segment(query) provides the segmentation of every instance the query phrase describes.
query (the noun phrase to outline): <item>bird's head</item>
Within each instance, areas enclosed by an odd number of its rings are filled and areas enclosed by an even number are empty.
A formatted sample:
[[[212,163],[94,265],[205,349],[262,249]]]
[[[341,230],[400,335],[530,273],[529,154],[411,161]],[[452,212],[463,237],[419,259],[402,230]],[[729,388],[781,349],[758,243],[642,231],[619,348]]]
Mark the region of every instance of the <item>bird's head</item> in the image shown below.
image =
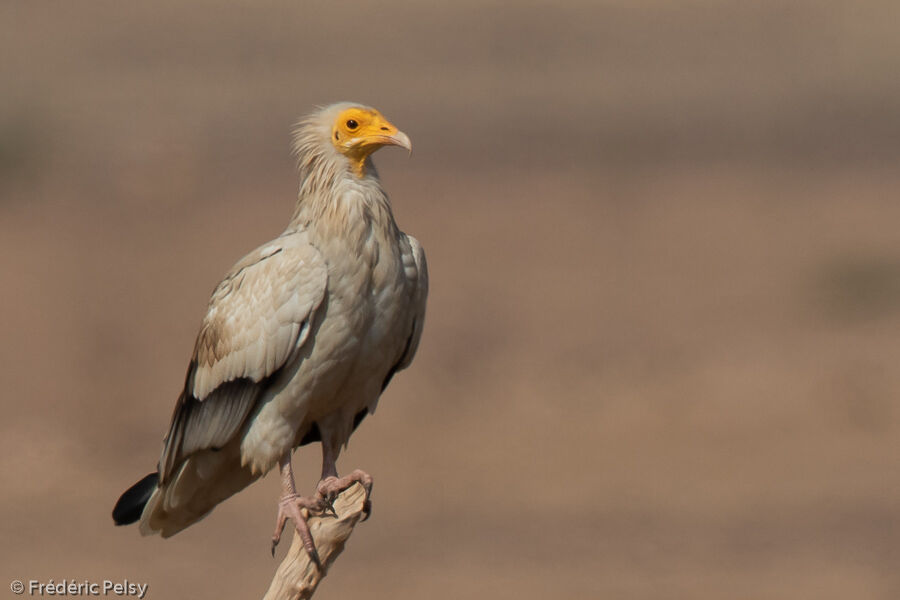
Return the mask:
[[[309,134],[313,134],[321,144],[326,138],[331,147],[348,160],[353,171],[359,177],[364,176],[366,159],[375,151],[384,146],[391,145],[403,147],[411,152],[411,142],[408,136],[391,123],[376,109],[359,104],[343,102],[324,107],[299,125],[295,145],[298,154],[302,154],[306,142],[311,142]]]

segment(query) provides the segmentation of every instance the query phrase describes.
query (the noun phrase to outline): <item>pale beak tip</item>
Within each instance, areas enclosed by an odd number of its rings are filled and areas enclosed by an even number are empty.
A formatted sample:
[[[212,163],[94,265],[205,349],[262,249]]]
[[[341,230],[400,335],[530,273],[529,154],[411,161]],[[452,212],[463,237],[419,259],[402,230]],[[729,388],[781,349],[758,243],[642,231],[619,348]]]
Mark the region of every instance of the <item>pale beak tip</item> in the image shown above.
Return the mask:
[[[399,130],[393,137],[395,140],[397,145],[406,149],[411,156],[412,150],[412,144],[410,138],[406,134]]]

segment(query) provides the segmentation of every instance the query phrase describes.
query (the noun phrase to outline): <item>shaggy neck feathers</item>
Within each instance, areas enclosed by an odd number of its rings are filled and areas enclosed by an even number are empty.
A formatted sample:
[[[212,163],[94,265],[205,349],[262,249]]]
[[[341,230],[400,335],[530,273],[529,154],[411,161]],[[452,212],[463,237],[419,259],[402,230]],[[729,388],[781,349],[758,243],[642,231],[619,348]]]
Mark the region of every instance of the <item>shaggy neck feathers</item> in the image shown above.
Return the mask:
[[[300,183],[298,198],[291,220],[290,229],[307,229],[315,238],[332,239],[338,236],[367,237],[374,228],[387,233],[397,230],[389,202],[370,158],[366,158],[363,177],[355,175],[349,160],[334,149],[329,139],[331,114],[342,106],[336,105],[311,116],[298,124],[294,132],[293,150],[298,160]]]

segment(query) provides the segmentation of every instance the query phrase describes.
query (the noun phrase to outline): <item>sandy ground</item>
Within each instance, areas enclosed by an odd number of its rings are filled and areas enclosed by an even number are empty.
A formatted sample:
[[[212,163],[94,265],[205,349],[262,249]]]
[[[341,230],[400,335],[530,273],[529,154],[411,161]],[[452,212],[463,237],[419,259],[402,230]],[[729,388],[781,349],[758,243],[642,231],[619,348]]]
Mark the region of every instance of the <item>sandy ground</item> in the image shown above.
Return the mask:
[[[114,528],[109,513],[121,490],[154,467],[208,294],[225,270],[244,252],[281,231],[291,210],[296,182],[288,147],[290,123],[315,105],[349,98],[377,106],[414,139],[414,155],[385,151],[376,158],[401,226],[424,242],[433,278],[425,336],[413,367],[396,379],[339,463],[341,469],[364,468],[376,476],[374,517],[359,528],[316,597],[432,598],[890,599],[900,597],[900,406],[900,201],[900,45],[895,2],[714,2],[494,3],[257,3],[157,3],[84,2],[0,4],[0,383],[0,580],[124,580],[150,584],[149,598],[260,598],[277,564],[267,555],[278,485],[272,475],[217,508],[210,518],[169,540],[141,538],[135,528]],[[302,486],[313,488],[320,456],[313,447],[298,454]]]

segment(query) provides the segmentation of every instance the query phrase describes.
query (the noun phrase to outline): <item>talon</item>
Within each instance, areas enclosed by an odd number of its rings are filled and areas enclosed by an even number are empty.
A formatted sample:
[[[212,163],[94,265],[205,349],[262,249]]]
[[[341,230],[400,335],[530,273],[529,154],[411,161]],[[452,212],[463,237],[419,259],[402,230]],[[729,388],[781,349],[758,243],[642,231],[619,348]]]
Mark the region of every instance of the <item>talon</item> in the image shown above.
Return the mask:
[[[313,499],[301,497],[293,493],[284,497],[279,503],[275,533],[272,538],[272,553],[273,557],[287,519],[290,518],[293,522],[297,533],[300,537],[311,560],[321,571],[322,567],[307,521],[310,509],[317,512],[322,511],[322,501],[318,498]]]
[[[311,560],[315,565],[319,571],[324,571],[319,557],[317,552],[314,547],[311,551],[307,548]]]
[[[324,516],[329,516],[329,514],[335,518],[339,517],[338,516],[335,509],[333,503],[335,500],[327,497],[325,497],[320,499],[323,506],[321,511]]]
[[[371,503],[370,498],[373,485],[373,478],[364,471],[357,469],[347,476],[341,478],[330,476],[325,478],[320,481],[317,487],[317,495],[330,505],[333,511],[333,503],[337,496],[355,483],[362,485],[366,492],[366,498],[364,508],[364,516],[363,521],[368,519],[371,514]],[[335,517],[338,517],[335,511]]]

